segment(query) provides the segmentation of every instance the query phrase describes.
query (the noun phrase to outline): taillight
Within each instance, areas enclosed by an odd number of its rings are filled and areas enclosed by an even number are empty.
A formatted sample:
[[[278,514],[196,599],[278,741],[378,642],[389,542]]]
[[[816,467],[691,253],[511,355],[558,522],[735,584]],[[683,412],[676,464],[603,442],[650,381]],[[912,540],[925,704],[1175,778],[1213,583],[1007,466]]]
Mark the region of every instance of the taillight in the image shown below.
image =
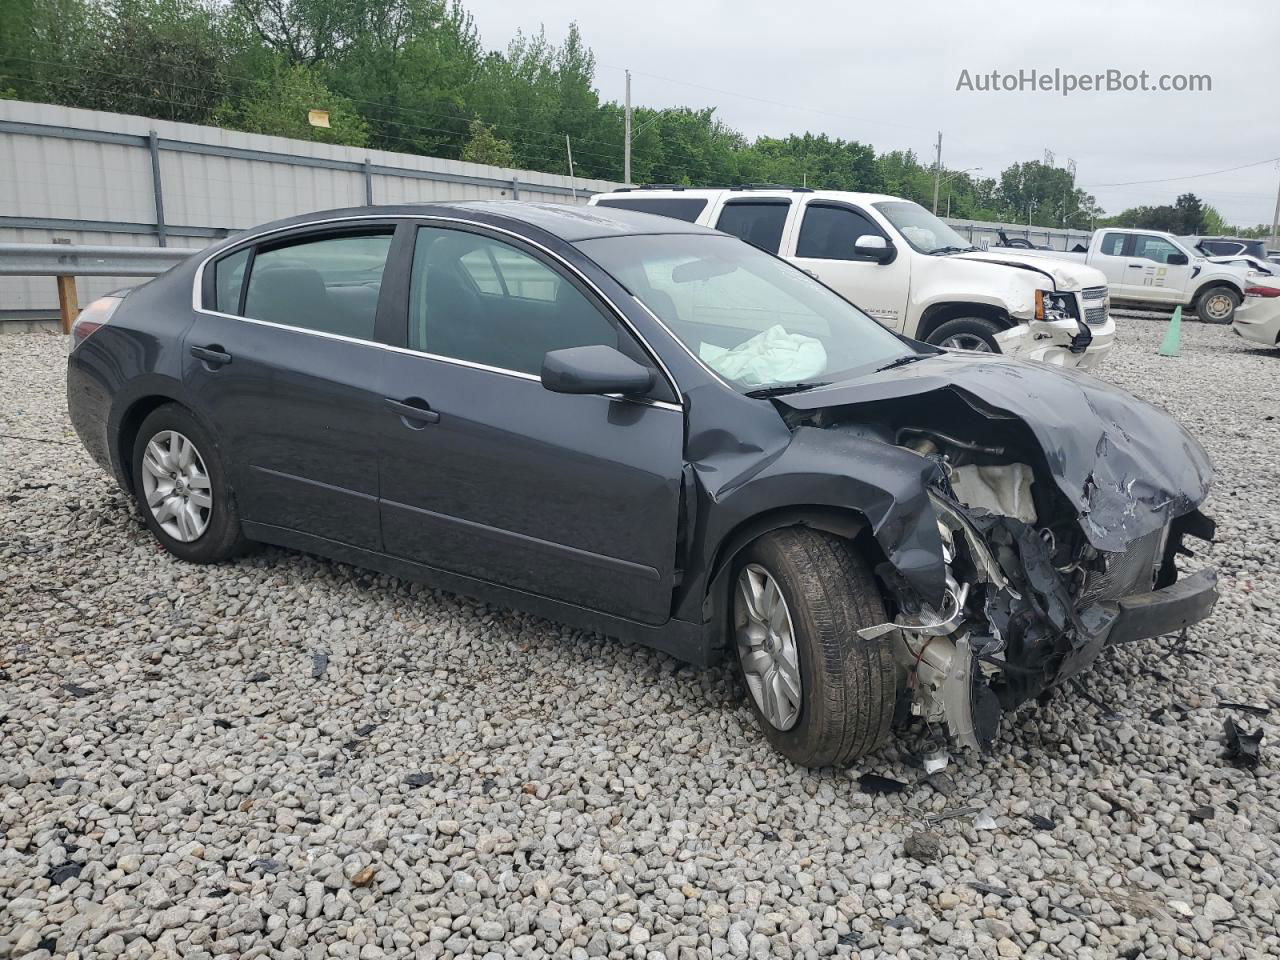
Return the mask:
[[[1261,286],[1250,286],[1245,289],[1246,296],[1253,296],[1265,298],[1275,298],[1280,297],[1280,289],[1271,287]]]
[[[108,322],[122,301],[123,297],[105,296],[93,301],[80,313],[74,322],[70,333],[72,350],[76,348],[95,332]]]

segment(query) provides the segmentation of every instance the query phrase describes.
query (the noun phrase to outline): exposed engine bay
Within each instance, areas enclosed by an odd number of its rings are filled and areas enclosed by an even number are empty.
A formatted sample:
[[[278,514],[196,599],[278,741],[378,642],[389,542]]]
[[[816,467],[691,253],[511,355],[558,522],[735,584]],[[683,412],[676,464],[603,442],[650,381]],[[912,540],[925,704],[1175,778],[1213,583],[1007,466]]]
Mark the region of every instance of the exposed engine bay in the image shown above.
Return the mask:
[[[1213,539],[1215,525],[1196,508],[1207,492],[1210,469],[1206,458],[1172,478],[1159,471],[1164,414],[1147,419],[1142,407],[1125,423],[1108,423],[1100,401],[1108,387],[1081,389],[1090,402],[1059,411],[1065,416],[1096,417],[1096,422],[1051,436],[1054,427],[1000,409],[964,390],[922,394],[875,397],[875,401],[787,412],[792,429],[814,428],[904,450],[933,466],[924,474],[935,530],[909,529],[905,517],[880,521],[875,534],[887,557],[876,569],[890,607],[890,621],[859,630],[864,640],[890,643],[898,670],[900,722],[917,719],[958,746],[985,748],[996,738],[1002,714],[1080,673],[1108,644],[1172,633],[1207,616],[1217,598],[1213,570],[1203,571],[1178,582],[1177,556],[1191,554],[1183,538]],[[1175,449],[1168,462],[1179,465],[1185,450]],[[935,554],[936,564],[922,560],[921,550]],[[1093,448],[1079,444],[1082,433]]]

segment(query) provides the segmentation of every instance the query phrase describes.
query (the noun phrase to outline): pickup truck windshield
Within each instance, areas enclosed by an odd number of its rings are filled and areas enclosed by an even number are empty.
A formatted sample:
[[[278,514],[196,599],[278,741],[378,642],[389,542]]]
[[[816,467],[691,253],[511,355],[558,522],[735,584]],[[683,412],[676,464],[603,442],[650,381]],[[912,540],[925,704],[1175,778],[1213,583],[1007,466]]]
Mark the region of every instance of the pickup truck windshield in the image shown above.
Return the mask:
[[[976,248],[948,225],[916,203],[908,201],[886,201],[875,203],[874,207],[882,213],[916,251],[929,255],[937,255],[969,251]]]
[[[622,283],[664,323],[701,361],[743,392],[790,386],[802,388],[877,369],[912,352],[903,342],[864,313],[798,269],[734,238],[709,234],[622,236],[581,241],[576,245]]]

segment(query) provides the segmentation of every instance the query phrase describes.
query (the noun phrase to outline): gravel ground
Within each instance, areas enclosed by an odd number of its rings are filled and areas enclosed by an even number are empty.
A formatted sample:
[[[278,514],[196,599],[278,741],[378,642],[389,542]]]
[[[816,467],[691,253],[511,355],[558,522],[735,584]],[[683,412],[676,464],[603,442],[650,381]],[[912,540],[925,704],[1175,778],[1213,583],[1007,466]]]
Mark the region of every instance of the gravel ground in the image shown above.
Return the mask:
[[[113,484],[82,452],[64,416],[62,338],[37,334],[0,338],[0,922],[0,957],[375,958],[386,956],[735,957],[1209,957],[1280,956],[1280,775],[1277,771],[1280,490],[1280,353],[1249,349],[1226,329],[1186,324],[1181,358],[1155,356],[1165,324],[1129,318],[1103,375],[1176,412],[1210,449],[1220,473],[1209,509],[1220,520],[1220,542],[1196,560],[1219,566],[1224,599],[1179,656],[1157,641],[1114,651],[1089,674],[1087,694],[1069,690],[1008,723],[992,756],[959,758],[943,776],[925,779],[912,742],[900,742],[850,771],[800,770],[772,753],[757,734],[729,669],[690,669],[665,656],[323,560],[270,549],[219,567],[185,566],[162,554]],[[1264,729],[1263,762],[1255,771],[1231,766],[1221,744],[1224,718]],[[857,782],[867,772],[907,782],[899,794],[868,796]],[[1222,700],[1271,707],[1269,719],[1219,705]]]

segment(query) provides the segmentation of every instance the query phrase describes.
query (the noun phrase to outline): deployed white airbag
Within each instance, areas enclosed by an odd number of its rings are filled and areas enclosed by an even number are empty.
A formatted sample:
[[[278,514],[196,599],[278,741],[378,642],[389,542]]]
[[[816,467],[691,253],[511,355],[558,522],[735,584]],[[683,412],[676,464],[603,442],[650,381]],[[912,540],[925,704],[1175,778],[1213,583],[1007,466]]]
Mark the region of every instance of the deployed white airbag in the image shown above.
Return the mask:
[[[821,374],[826,369],[827,357],[823,344],[815,338],[789,333],[779,324],[730,349],[703,342],[699,345],[699,357],[721,376],[750,386],[801,381]]]
[[[950,479],[953,490],[960,502],[971,508],[983,509],[991,513],[1015,518],[1029,524],[1034,524],[1037,518],[1031,487],[1034,481],[1034,475],[1030,466],[1022,462],[1002,465],[967,465],[953,468]]]

